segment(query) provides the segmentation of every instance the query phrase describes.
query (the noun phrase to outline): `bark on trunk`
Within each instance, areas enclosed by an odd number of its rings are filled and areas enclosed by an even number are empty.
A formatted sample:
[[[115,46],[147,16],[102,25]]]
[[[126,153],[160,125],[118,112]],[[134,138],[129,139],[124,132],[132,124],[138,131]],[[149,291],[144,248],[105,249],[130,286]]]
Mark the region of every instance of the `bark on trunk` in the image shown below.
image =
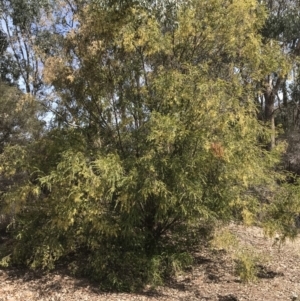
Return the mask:
[[[264,93],[265,101],[265,122],[266,122],[270,123],[271,129],[271,139],[269,147],[270,151],[271,150],[274,148],[275,144],[275,121],[274,114],[275,96],[270,88],[271,91],[267,91]]]
[[[275,102],[278,91],[282,82],[282,78],[278,77],[274,85],[271,77],[269,76],[266,82],[264,94],[265,104],[265,122],[269,123],[271,128],[271,139],[270,143],[269,148],[271,151],[275,146],[276,141],[275,139],[276,135],[275,120]]]

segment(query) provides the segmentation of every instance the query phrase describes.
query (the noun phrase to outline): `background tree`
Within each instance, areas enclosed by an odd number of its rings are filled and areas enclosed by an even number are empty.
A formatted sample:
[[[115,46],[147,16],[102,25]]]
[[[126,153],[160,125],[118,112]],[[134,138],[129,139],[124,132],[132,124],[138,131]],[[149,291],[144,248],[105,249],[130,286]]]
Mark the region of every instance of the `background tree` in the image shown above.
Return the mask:
[[[298,156],[299,140],[298,130],[299,126],[298,86],[299,68],[299,34],[298,30],[300,21],[298,15],[300,2],[296,0],[288,1],[265,1],[266,6],[270,13],[262,32],[265,41],[272,41],[279,44],[282,52],[288,56],[290,63],[290,69],[286,76],[280,76],[276,69],[274,74],[270,75],[269,94],[273,96],[269,100],[270,106],[265,105],[265,110],[268,110],[273,117],[274,125],[282,126],[284,133],[281,131],[280,139],[287,139],[289,146],[283,160],[285,167],[289,170],[299,174],[299,165],[300,161]],[[263,106],[264,102],[268,97],[263,97],[261,101]]]
[[[287,1],[273,0],[264,2],[269,13],[268,18],[263,28],[262,33],[265,42],[276,47],[280,47],[281,51],[286,55],[290,63],[286,68],[274,70],[271,74],[267,76],[262,87],[261,104],[264,111],[264,119],[272,123],[273,133],[272,145],[275,145],[275,123],[282,124],[285,130],[291,130],[297,122],[297,98],[295,98],[295,90],[298,73],[298,54],[299,34],[297,29],[299,26],[299,18],[298,14],[299,8],[299,1],[295,0]]]
[[[0,123],[0,153],[4,161],[6,156],[9,152],[9,148],[19,148],[26,147],[41,136],[45,122],[41,120],[44,111],[42,109],[40,105],[33,96],[29,94],[25,95],[17,85],[17,81],[19,80],[20,70],[10,54],[10,45],[8,35],[1,31],[0,52],[0,66],[1,70],[0,89],[0,114],[1,118]],[[1,210],[6,206],[2,196],[10,187],[24,182],[27,178],[27,174],[18,170],[14,170],[9,174],[4,174],[1,169],[0,184],[0,190],[1,194],[0,205]],[[12,210],[4,211],[0,212],[0,223],[1,229],[9,223],[13,214]],[[17,161],[21,158],[15,157],[14,160]]]

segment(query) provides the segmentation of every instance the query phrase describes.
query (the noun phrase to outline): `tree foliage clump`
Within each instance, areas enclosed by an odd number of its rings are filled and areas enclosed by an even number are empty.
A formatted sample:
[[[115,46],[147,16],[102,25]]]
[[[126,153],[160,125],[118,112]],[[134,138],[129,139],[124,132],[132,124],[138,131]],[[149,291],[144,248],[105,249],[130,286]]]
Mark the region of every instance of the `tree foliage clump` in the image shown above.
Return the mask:
[[[254,101],[259,82],[273,70],[277,70],[285,59],[278,49],[271,49],[263,43],[260,33],[266,18],[265,8],[253,0],[240,1],[213,0],[208,2],[193,0],[165,10],[165,16],[159,11],[136,2],[125,6],[112,5],[104,7],[98,3],[88,3],[77,13],[78,27],[69,31],[60,47],[64,50],[49,56],[45,62],[44,80],[55,89],[58,115],[56,126],[40,139],[25,148],[7,148],[0,158],[3,174],[22,171],[28,174],[27,180],[17,183],[6,192],[4,198],[8,208],[15,208],[16,218],[12,230],[17,238],[7,259],[14,263],[25,263],[33,267],[52,268],[58,260],[68,259],[74,270],[118,289],[135,289],[147,282],[158,283],[179,269],[191,263],[189,252],[192,244],[199,241],[204,230],[218,222],[241,221],[251,224],[257,217],[259,212],[278,221],[276,202],[270,206],[261,202],[260,196],[252,192],[265,185],[273,196],[279,189],[278,182],[285,179],[275,166],[279,163],[283,145],[278,145],[271,151],[265,150],[271,134],[267,126],[257,119],[257,105]],[[300,211],[296,204],[289,213],[289,217]],[[21,160],[14,160],[19,151]],[[277,227],[285,233],[290,229]],[[286,223],[293,223],[287,216]]]

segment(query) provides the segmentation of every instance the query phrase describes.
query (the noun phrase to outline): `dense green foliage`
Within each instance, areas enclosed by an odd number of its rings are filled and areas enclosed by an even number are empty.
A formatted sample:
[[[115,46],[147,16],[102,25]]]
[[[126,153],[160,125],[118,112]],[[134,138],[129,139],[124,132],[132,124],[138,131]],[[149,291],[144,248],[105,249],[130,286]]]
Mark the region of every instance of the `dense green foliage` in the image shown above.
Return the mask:
[[[44,27],[36,36],[36,44],[31,44],[33,67],[42,65],[43,76],[30,77],[35,68],[27,69],[23,77],[28,99],[35,103],[49,104],[49,109],[55,113],[51,125],[42,135],[26,135],[30,143],[7,143],[0,155],[1,177],[14,180],[12,185],[4,187],[1,201],[4,212],[12,214],[12,221],[9,228],[14,238],[12,243],[2,251],[2,264],[24,264],[34,267],[53,268],[56,262],[67,261],[73,271],[97,280],[106,288],[134,290],[147,283],[160,284],[170,275],[191,264],[192,250],[206,242],[214,225],[233,221],[264,225],[269,233],[279,232],[283,238],[297,235],[296,216],[300,213],[299,194],[296,178],[293,184],[286,183],[290,178],[280,165],[281,156],[287,146],[282,142],[275,145],[274,110],[275,99],[269,89],[279,89],[274,81],[278,78],[286,78],[293,64],[273,35],[266,31],[266,22],[274,22],[268,16],[266,6],[254,0],[212,0],[208,1],[192,0],[191,1],[150,3],[135,1],[130,2],[68,1],[60,7],[60,15],[49,11],[58,7],[53,1],[41,11],[26,15],[26,20],[20,19],[18,11],[24,9],[17,2],[11,1],[16,35],[23,34],[23,26],[34,23],[38,29],[47,7],[50,22],[55,26],[60,22],[64,32],[58,36],[52,26]],[[268,113],[261,121],[257,101],[264,96]],[[21,2],[30,10],[31,2]],[[9,123],[9,130],[18,129]],[[18,109],[13,116],[20,118]],[[13,105],[9,97],[3,98]],[[36,81],[43,81],[37,88]]]

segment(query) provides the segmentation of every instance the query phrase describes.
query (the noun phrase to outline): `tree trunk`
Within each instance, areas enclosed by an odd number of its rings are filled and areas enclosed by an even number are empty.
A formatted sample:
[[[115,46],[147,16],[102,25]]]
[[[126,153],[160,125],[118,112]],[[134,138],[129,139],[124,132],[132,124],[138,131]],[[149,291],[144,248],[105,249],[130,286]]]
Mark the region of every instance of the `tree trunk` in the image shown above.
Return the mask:
[[[269,145],[269,149],[272,150],[274,148],[275,144],[275,123],[274,112],[275,96],[271,88],[264,93],[265,103],[265,122],[269,122],[271,127],[271,140]]]
[[[271,140],[269,145],[269,149],[272,150],[275,146],[276,141],[275,139],[276,135],[275,120],[275,113],[274,115],[275,107],[275,102],[278,91],[282,82],[282,78],[278,77],[274,85],[273,80],[271,76],[268,76],[268,78],[266,82],[264,94],[265,104],[265,109],[264,113],[265,121],[266,123],[270,123],[271,131]]]

